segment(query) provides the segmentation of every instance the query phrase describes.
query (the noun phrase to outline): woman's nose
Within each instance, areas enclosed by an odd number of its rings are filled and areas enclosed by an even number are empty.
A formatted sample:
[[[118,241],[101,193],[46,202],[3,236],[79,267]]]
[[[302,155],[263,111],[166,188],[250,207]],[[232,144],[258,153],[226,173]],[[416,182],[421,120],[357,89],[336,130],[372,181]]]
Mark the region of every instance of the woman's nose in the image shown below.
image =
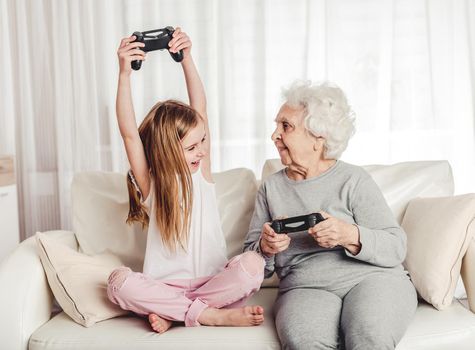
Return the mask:
[[[279,139],[280,139],[280,132],[279,134],[277,127],[273,133],[272,132],[271,138],[273,142],[274,142]]]

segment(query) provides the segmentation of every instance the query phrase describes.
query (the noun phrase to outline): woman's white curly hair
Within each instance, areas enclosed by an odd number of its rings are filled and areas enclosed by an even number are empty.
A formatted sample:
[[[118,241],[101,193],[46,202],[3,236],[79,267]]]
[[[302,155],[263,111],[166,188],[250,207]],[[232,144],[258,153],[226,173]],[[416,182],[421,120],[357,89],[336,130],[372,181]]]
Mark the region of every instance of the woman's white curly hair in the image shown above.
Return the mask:
[[[286,104],[293,108],[304,107],[306,112],[304,123],[306,129],[316,137],[323,137],[325,140],[325,150],[324,155],[326,159],[338,159],[346,148],[350,139],[353,135],[355,131],[354,120],[354,114],[347,102],[347,98],[341,89],[335,85],[328,82],[326,82],[314,86],[310,80],[297,80],[291,84],[291,86],[283,91]]]

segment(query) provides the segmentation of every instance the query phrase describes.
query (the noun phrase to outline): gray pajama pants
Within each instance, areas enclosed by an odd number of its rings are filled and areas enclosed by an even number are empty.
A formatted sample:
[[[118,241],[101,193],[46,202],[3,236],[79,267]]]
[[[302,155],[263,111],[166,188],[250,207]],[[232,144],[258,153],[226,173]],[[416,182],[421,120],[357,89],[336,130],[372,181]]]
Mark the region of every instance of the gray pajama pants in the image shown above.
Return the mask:
[[[274,307],[276,327],[283,349],[341,349],[352,350],[357,349],[372,350],[394,349],[404,334],[415,313],[417,305],[417,297],[415,289],[402,267],[384,268],[376,266],[347,257],[342,251],[331,251],[319,253],[291,268],[281,280],[279,294]]]

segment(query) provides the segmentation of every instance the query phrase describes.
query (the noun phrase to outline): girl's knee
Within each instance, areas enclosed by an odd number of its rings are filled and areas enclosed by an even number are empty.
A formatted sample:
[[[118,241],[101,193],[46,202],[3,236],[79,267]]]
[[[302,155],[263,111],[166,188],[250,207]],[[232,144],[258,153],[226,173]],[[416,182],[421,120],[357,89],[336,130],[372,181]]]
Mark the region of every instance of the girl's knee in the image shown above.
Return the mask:
[[[123,266],[113,270],[108,279],[107,288],[107,293],[109,298],[112,302],[117,303],[116,298],[126,280],[132,272],[130,268]]]
[[[240,263],[243,268],[249,275],[254,276],[258,275],[263,274],[265,265],[265,262],[263,258],[257,253],[253,251],[247,251],[241,255]]]

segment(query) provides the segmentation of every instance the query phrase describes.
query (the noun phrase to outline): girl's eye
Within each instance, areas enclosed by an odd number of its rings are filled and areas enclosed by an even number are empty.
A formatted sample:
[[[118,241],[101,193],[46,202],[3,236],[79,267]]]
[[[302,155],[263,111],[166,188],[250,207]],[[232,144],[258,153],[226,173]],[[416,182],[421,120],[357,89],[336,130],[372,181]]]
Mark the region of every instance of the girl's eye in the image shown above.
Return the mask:
[[[188,151],[193,151],[195,147],[196,146],[193,146],[189,148]]]
[[[203,139],[201,140],[202,144],[206,139],[204,136]]]

